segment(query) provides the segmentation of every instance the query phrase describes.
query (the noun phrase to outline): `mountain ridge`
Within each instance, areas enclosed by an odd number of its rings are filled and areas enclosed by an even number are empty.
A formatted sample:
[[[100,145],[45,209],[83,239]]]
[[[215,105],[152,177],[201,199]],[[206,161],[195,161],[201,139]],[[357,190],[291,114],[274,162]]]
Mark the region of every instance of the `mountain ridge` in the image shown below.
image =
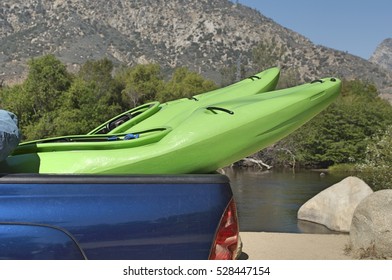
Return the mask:
[[[375,51],[372,55],[369,60],[374,63],[379,65],[384,68],[390,71],[392,71],[392,38],[388,38],[384,40],[377,46],[377,47]]]
[[[157,63],[169,71],[175,67],[185,66],[204,75],[218,83],[222,82],[222,73],[226,68],[235,71],[242,67],[244,74],[251,74],[268,67],[275,66],[281,67],[283,73],[293,72],[298,83],[325,76],[334,76],[347,79],[357,78],[374,83],[382,90],[387,89],[392,82],[392,72],[379,66],[377,62],[370,62],[350,54],[314,44],[307,38],[274,22],[254,9],[226,0],[199,1],[181,0],[157,1],[145,0],[118,0],[114,1],[92,0],[69,0],[65,1],[31,0],[3,0],[4,4],[0,11],[0,79],[7,83],[14,83],[24,79],[26,72],[26,60],[50,53],[55,55],[71,69],[76,69],[87,60],[94,60],[107,57],[118,65],[123,64],[131,66],[141,63]],[[258,46],[258,61],[255,57],[255,50]]]

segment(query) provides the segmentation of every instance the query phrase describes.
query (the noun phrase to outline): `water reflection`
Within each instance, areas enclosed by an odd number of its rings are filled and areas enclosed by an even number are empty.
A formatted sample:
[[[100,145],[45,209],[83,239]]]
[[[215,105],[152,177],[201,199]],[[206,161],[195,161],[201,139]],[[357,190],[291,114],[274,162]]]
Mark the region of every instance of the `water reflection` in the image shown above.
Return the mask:
[[[255,170],[249,170],[227,169],[225,174],[230,178],[234,194],[237,204],[241,231],[291,232],[294,233],[332,233],[327,228],[316,224],[300,221],[297,220],[297,211],[306,201],[317,194],[321,191],[344,178],[330,175],[320,176],[320,172],[298,172],[294,174],[290,171],[276,171],[262,172]]]

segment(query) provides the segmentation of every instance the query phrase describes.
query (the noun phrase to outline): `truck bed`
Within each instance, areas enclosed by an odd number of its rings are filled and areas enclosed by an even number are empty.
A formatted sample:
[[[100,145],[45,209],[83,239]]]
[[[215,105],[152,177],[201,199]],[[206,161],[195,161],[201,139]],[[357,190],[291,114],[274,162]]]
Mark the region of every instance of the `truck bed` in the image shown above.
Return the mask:
[[[209,259],[220,222],[233,196],[228,178],[219,174],[193,175],[145,175],[125,176],[71,175],[9,174],[0,176],[0,259],[177,259]]]

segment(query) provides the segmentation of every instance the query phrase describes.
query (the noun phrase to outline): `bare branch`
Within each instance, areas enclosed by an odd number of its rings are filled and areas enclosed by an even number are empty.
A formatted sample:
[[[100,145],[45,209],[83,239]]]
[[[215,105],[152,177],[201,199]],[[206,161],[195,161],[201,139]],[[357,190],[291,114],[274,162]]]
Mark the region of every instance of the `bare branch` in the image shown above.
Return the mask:
[[[256,159],[247,157],[248,158],[241,159],[246,162],[250,162],[255,164],[261,168],[259,169],[263,169],[263,167],[267,168],[267,170],[269,170],[274,166],[271,166],[265,163],[261,160]]]

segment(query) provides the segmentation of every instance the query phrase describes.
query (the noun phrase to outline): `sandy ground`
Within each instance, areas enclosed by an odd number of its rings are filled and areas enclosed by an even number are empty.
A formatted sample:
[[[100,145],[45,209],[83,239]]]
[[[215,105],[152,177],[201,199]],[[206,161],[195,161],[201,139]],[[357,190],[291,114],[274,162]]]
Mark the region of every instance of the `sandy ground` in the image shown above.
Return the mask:
[[[243,244],[241,259],[258,260],[348,260],[353,259],[345,253],[345,249],[349,242],[349,235],[319,234],[303,234],[281,233],[251,232],[241,232],[240,234]]]

